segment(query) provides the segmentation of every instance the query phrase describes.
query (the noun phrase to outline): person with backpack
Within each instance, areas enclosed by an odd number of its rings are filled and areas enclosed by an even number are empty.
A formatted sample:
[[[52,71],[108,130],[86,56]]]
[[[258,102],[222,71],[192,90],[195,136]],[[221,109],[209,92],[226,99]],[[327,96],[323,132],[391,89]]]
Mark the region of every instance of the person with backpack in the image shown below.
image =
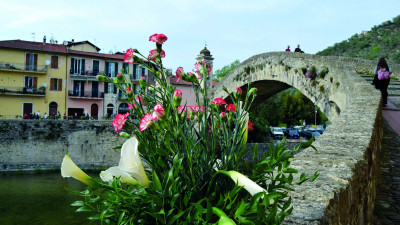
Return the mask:
[[[387,103],[387,98],[388,94],[387,89],[390,82],[390,75],[392,72],[391,68],[387,63],[384,57],[381,57],[377,65],[374,70],[374,79],[372,84],[376,86],[375,87],[381,91],[382,97],[383,105],[384,107]]]

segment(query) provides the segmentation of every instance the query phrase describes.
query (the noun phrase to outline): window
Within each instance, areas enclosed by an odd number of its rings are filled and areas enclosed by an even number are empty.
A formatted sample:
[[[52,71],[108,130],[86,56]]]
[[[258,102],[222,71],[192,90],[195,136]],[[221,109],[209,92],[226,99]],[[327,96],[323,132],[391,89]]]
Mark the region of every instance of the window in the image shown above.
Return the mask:
[[[31,76],[25,76],[24,79],[24,87],[27,88],[37,88],[37,77]]]
[[[50,78],[50,90],[55,91],[62,91],[62,79],[56,78]]]
[[[122,65],[124,73],[124,74],[128,74],[128,70],[129,64],[127,63],[123,63]]]
[[[51,56],[51,68],[54,69],[58,69],[58,56]]]
[[[109,77],[115,77],[118,72],[118,64],[114,62],[106,62],[106,70]]]
[[[136,64],[134,64],[134,78],[135,80],[139,80],[141,76],[144,76],[145,74],[145,69]]]
[[[76,75],[83,75],[85,70],[85,59],[73,58],[71,58],[71,66],[70,73]]]
[[[97,60],[93,60],[93,75],[98,75],[99,74],[99,70],[100,66],[99,67],[100,62]]]
[[[36,54],[30,53],[26,53],[25,70],[34,71],[38,70],[37,69],[37,65],[38,55]]]

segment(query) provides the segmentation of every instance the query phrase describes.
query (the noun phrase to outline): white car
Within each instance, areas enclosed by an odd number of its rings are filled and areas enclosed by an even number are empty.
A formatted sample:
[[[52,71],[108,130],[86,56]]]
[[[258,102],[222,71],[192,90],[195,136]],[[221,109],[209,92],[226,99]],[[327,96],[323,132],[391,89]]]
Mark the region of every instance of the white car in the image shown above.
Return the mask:
[[[284,134],[282,130],[282,128],[278,127],[272,127],[270,128],[271,130],[272,138],[275,139],[282,139]]]

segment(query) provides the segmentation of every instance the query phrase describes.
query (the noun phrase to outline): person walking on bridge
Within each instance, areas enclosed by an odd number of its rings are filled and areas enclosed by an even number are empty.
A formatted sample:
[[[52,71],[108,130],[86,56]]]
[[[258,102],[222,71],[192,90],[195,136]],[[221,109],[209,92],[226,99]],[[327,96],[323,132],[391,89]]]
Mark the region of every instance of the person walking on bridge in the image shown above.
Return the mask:
[[[374,70],[374,79],[372,84],[376,86],[375,87],[381,91],[382,97],[382,102],[384,107],[387,103],[387,98],[388,94],[387,89],[390,82],[390,74],[392,73],[392,69],[391,68],[387,63],[384,57],[381,57],[377,65]]]

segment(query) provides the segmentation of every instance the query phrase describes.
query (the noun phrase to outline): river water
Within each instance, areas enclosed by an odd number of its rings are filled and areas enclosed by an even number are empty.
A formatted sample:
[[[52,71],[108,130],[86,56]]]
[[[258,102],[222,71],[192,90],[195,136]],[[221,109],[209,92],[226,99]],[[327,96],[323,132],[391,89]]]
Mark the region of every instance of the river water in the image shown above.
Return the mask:
[[[85,185],[72,178],[62,178],[60,173],[30,174],[13,174],[0,174],[0,225],[77,225],[88,225],[97,224],[88,220],[86,217],[92,215],[87,213],[75,212],[78,207],[74,207],[69,204],[77,200],[82,200],[82,198],[67,191],[66,188],[70,190],[81,191],[85,189]]]

